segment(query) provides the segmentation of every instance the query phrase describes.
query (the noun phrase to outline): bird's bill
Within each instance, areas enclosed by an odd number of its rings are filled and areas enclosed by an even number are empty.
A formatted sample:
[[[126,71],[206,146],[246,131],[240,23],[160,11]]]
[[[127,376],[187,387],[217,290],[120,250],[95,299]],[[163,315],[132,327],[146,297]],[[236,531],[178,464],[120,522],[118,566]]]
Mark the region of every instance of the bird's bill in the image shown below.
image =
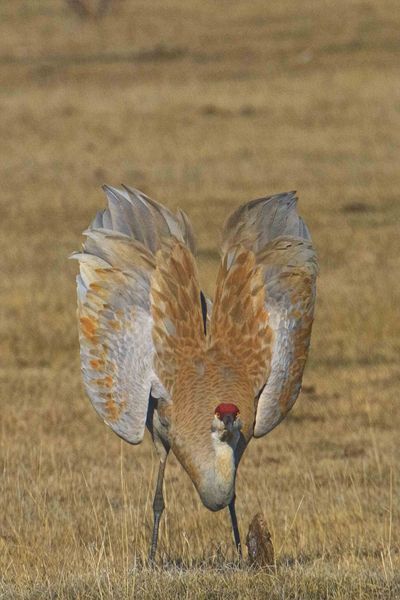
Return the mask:
[[[234,417],[230,414],[227,414],[222,417],[222,419],[224,424],[227,431],[232,432],[233,430]]]

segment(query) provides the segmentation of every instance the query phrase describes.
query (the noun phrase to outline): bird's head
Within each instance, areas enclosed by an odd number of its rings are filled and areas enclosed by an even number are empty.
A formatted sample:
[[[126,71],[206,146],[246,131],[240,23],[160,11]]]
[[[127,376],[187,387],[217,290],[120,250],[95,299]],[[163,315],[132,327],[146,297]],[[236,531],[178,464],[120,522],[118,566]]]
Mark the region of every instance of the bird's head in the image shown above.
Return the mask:
[[[232,442],[236,443],[239,438],[239,433],[242,426],[239,409],[235,404],[229,403],[222,403],[217,406],[215,410],[211,428],[213,433],[217,436],[220,441]]]

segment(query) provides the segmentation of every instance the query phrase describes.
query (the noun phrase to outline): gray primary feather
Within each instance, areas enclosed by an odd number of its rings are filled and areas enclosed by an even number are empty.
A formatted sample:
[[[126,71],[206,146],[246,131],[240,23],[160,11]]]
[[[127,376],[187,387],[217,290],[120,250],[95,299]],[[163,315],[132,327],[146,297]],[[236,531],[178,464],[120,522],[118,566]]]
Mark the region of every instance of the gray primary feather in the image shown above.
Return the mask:
[[[143,437],[148,407],[149,396],[152,389],[158,397],[167,395],[153,370],[152,318],[150,312],[150,290],[152,273],[155,267],[155,254],[165,238],[173,236],[194,248],[193,234],[187,218],[181,212],[176,216],[166,209],[137,190],[128,188],[120,189],[104,186],[109,207],[97,213],[89,229],[84,232],[86,239],[81,253],[75,253],[72,257],[80,262],[80,272],[77,278],[78,312],[80,320],[80,339],[83,380],[88,395],[98,413],[116,433],[130,443],[139,443]]]
[[[250,248],[256,253],[263,249],[268,242],[280,236],[290,236],[310,239],[310,235],[302,219],[298,216],[296,208],[297,202],[295,192],[288,192],[254,200],[239,207],[228,219],[225,224],[223,235],[222,251],[224,252],[231,246],[239,242],[246,247]]]

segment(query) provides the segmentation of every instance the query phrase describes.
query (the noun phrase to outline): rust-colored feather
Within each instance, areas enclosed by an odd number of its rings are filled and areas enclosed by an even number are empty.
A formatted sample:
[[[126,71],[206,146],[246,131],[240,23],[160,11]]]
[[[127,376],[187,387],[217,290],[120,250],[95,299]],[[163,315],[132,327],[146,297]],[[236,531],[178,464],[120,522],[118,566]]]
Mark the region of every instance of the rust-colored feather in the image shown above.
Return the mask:
[[[240,366],[243,378],[247,378],[252,384],[254,397],[258,392],[268,376],[271,354],[272,332],[268,324],[268,314],[265,308],[265,296],[262,270],[256,263],[256,258],[253,252],[241,246],[237,246],[228,250],[222,260],[217,280],[215,299],[211,321],[211,328],[209,345],[219,360],[228,360],[230,365]]]
[[[172,393],[178,372],[183,369],[204,351],[205,342],[197,267],[193,256],[188,248],[176,239],[172,239],[170,243],[165,243],[156,256],[156,268],[152,281],[151,292],[153,327],[153,339],[156,352],[155,364],[158,375],[166,388]]]

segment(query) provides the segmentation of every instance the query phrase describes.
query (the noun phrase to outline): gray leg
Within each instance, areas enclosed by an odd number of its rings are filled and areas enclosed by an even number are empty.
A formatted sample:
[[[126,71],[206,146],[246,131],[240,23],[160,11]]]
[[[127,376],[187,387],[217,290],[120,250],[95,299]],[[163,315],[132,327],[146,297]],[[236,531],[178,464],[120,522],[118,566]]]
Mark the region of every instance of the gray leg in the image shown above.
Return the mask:
[[[239,531],[238,526],[235,508],[235,501],[236,497],[235,495],[229,505],[229,508],[232,526],[234,537],[236,548],[240,558],[242,558],[242,550]]]
[[[160,521],[162,513],[164,509],[163,488],[163,482],[164,474],[168,452],[160,460],[156,489],[153,504],[154,521],[153,524],[152,540],[150,550],[149,558],[150,562],[154,562],[157,547],[158,535]]]

